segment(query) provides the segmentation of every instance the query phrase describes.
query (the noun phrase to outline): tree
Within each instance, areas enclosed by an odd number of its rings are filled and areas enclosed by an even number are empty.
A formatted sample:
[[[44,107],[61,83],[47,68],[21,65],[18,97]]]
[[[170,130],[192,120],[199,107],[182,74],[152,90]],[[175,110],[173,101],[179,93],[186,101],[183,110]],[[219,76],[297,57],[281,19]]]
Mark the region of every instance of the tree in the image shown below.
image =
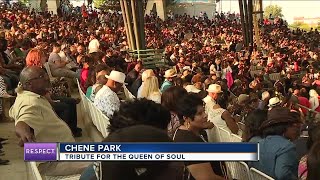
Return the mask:
[[[269,18],[270,14],[271,14],[273,18],[277,18],[278,17],[282,18],[283,16],[282,11],[282,7],[281,7],[277,5],[270,5],[266,7],[265,6],[264,13],[264,18]]]
[[[29,5],[29,0],[20,0],[17,2],[19,2],[24,5]]]
[[[106,0],[93,0],[94,7],[99,8],[104,4]]]

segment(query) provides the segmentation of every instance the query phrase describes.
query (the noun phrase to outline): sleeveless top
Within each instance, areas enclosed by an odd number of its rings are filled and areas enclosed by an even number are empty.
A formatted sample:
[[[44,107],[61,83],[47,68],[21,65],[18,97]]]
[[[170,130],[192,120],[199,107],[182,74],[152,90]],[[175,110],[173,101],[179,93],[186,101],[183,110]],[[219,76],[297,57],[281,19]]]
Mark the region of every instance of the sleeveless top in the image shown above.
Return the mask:
[[[176,129],[175,134],[174,132],[173,138],[174,142],[207,142],[203,136],[202,135],[198,136],[187,130]],[[212,168],[212,169],[215,174],[223,177],[227,179],[228,179],[228,177],[225,164],[223,163],[225,162],[217,161],[212,161],[207,163],[210,163]],[[195,179],[189,171],[188,172],[187,166],[194,164],[206,163],[207,162],[200,161],[185,161],[184,163],[185,165],[184,176],[183,180],[195,180]]]

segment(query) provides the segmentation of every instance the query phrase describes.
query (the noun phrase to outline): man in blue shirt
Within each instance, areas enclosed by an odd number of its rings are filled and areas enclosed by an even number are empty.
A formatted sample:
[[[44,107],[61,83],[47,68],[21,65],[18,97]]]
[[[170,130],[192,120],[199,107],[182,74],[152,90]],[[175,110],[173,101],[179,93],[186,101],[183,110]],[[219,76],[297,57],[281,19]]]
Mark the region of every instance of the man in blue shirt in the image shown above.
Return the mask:
[[[174,69],[170,69],[166,71],[164,77],[166,78],[162,85],[160,89],[161,93],[163,93],[166,89],[170,88],[173,84],[173,82],[172,82],[175,76],[176,77],[177,75]]]

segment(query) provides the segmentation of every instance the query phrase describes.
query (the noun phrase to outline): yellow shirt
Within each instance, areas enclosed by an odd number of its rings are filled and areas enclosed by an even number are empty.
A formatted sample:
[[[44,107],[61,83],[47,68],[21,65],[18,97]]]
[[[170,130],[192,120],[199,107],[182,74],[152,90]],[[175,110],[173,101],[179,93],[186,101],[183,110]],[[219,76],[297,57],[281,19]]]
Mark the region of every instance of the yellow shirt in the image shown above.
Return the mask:
[[[35,93],[28,91],[24,91],[21,93],[19,93],[14,103],[9,112],[10,117],[14,119],[16,124],[21,121],[22,121],[29,125],[34,130],[34,134],[37,142],[76,142],[72,135],[71,131],[67,124],[57,116],[52,107],[45,97],[43,97]]]

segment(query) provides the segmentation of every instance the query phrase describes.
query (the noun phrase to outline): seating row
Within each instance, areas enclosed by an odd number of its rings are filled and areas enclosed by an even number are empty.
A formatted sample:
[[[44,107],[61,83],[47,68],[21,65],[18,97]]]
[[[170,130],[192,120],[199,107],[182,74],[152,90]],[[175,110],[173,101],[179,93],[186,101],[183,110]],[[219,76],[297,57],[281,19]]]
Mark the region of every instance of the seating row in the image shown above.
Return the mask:
[[[273,180],[273,178],[254,168],[250,168],[250,171],[248,165],[244,162],[234,162],[228,161],[227,163],[226,161],[227,171],[230,178],[230,179],[245,180]],[[220,143],[227,142],[234,142],[241,143],[243,139],[239,136],[231,133],[225,129],[215,126],[213,129],[207,130],[208,138],[209,142],[222,142]]]
[[[88,115],[88,117],[96,127],[98,131],[102,134],[103,138],[107,137],[108,135],[107,126],[108,128],[109,122],[109,118],[105,115],[102,112],[102,111],[95,107],[91,100],[88,99],[85,94],[81,90],[79,82],[77,80],[79,92],[81,98],[81,102],[83,107],[84,113]]]

